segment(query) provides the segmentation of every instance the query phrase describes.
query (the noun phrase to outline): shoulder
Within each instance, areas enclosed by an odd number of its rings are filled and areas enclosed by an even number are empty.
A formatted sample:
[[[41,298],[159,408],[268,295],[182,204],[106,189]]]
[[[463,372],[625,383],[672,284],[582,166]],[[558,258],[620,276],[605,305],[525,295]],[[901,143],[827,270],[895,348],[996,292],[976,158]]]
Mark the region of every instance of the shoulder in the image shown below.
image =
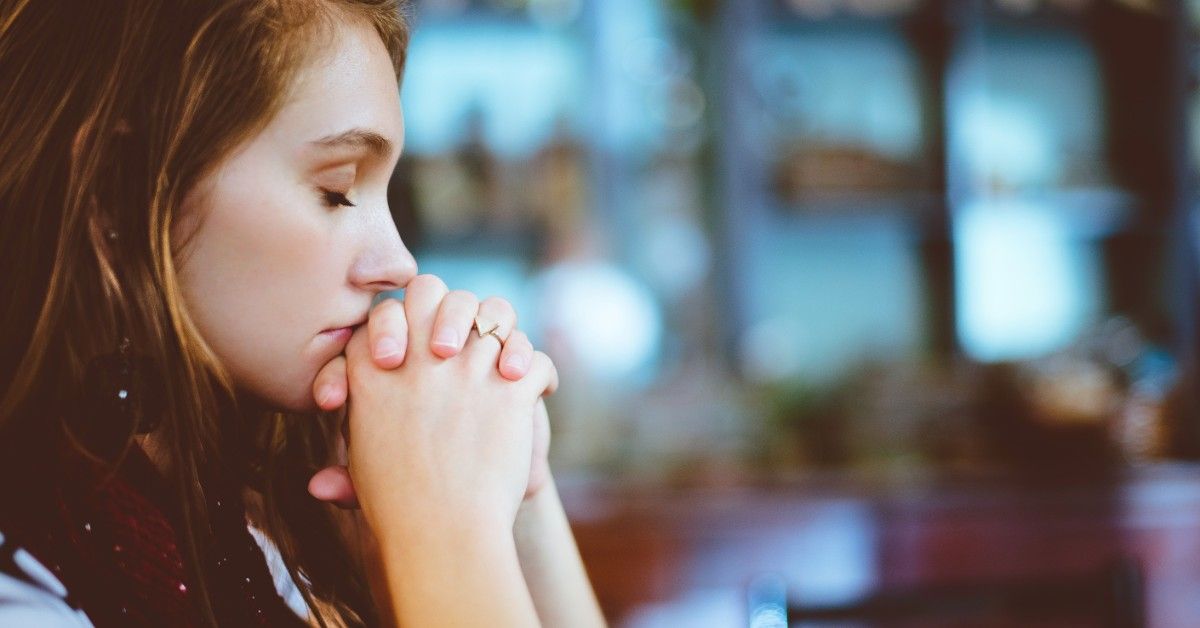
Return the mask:
[[[24,549],[17,546],[0,531],[0,625],[6,626],[91,627],[91,623],[84,613],[68,604],[66,588],[51,572]]]

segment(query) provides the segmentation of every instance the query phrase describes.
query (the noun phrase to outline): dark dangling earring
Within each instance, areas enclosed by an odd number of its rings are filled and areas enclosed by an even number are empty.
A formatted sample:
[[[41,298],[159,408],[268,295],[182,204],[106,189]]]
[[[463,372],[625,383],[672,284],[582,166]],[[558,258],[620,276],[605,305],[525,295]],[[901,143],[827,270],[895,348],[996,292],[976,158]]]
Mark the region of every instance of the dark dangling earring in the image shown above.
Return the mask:
[[[132,435],[149,433],[160,425],[165,404],[162,399],[163,383],[160,370],[156,369],[152,361],[133,352],[131,339],[122,337],[117,351],[94,358],[87,365],[83,385],[79,393],[79,402],[71,427],[76,436],[103,455],[118,453]]]

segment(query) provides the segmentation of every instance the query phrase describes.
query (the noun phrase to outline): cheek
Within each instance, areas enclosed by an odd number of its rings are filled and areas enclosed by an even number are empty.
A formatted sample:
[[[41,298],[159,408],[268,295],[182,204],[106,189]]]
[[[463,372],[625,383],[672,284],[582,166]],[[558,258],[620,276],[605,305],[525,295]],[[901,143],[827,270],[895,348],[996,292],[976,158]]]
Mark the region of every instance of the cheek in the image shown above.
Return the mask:
[[[310,351],[315,336],[322,330],[329,315],[313,305],[331,302],[345,275],[345,263],[334,257],[340,248],[329,218],[313,200],[264,198],[235,187],[212,196],[201,228],[193,237],[180,272],[187,304],[202,335],[240,386],[273,403],[298,410],[297,404],[311,404],[310,385],[322,363]]]

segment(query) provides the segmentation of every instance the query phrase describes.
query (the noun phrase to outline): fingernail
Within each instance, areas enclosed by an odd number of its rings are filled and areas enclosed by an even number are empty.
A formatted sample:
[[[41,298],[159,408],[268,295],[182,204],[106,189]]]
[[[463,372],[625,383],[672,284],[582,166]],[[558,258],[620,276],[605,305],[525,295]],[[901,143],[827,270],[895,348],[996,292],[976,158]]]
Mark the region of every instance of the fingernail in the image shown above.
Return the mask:
[[[323,406],[327,405],[334,393],[332,385],[323,385],[319,388],[317,396],[318,405]]]
[[[396,356],[400,354],[402,350],[398,342],[394,339],[390,337],[384,337],[376,343],[374,358],[379,359],[388,359]]]
[[[437,335],[434,341],[434,344],[446,347],[457,348],[459,343],[459,337],[456,331],[450,328],[443,328]]]
[[[528,368],[528,360],[523,354],[513,354],[504,363],[512,369],[523,372]]]

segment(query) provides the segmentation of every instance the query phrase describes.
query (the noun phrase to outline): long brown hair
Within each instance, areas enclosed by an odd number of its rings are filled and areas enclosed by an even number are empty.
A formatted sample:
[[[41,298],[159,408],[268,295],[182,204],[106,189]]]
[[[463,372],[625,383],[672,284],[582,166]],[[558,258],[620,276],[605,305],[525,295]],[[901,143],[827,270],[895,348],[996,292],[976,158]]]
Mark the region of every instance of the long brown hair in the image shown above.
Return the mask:
[[[40,0],[0,0],[0,274],[5,302],[0,311],[0,442],[12,442],[64,420],[63,400],[82,383],[88,359],[112,351],[123,336],[164,375],[162,436],[171,464],[170,476],[185,514],[180,546],[198,585],[203,613],[214,621],[198,558],[207,515],[200,479],[204,466],[233,457],[221,432],[222,415],[237,405],[233,382],[198,333],[184,306],[173,258],[183,244],[171,237],[185,195],[229,153],[264,127],[280,107],[295,77],[338,20],[359,19],[373,25],[392,55],[398,78],[403,70],[408,33],[401,0],[107,0],[103,2],[47,2]],[[299,587],[322,622],[357,624],[375,618],[361,567],[346,550],[333,509],[304,495],[305,473],[328,463],[333,450],[328,421],[263,412],[257,424],[266,525]]]

